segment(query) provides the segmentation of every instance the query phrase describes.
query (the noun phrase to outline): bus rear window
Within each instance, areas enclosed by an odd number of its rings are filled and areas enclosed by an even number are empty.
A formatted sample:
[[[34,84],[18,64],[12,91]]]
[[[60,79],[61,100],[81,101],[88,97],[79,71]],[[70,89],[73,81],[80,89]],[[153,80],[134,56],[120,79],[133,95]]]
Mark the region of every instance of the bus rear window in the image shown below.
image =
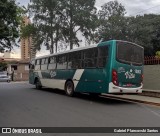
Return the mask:
[[[122,42],[118,41],[117,44],[117,60],[123,63],[132,64],[138,65],[142,65],[143,63],[143,55],[144,53],[143,48],[137,45],[130,43],[126,42]]]

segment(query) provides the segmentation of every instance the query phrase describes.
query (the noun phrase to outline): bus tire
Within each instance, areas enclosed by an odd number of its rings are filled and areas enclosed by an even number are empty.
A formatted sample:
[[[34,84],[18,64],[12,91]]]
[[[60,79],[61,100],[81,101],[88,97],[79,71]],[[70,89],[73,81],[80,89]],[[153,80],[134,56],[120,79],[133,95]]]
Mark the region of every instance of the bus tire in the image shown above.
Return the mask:
[[[70,96],[71,98],[74,94],[74,85],[72,81],[67,81],[65,85],[65,89],[66,95]]]
[[[35,82],[35,85],[36,89],[41,89],[42,87],[40,80],[37,78]]]

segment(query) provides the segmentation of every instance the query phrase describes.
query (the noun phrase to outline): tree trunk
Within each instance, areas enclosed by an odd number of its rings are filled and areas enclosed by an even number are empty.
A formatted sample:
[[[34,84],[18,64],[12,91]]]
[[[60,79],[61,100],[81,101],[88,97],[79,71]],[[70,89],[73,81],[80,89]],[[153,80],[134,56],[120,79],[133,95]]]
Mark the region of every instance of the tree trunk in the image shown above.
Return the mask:
[[[70,50],[73,49],[73,19],[72,8],[72,4],[71,0],[70,1],[70,14],[69,12],[70,16],[70,19],[71,17],[70,22],[70,31],[69,29],[70,33]]]

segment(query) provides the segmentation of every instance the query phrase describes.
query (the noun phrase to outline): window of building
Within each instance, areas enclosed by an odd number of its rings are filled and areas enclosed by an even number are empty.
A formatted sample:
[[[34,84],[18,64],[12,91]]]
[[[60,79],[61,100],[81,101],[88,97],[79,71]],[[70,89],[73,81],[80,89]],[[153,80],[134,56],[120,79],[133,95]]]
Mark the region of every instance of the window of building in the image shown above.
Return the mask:
[[[13,71],[17,70],[17,65],[11,65],[11,69],[15,70]]]

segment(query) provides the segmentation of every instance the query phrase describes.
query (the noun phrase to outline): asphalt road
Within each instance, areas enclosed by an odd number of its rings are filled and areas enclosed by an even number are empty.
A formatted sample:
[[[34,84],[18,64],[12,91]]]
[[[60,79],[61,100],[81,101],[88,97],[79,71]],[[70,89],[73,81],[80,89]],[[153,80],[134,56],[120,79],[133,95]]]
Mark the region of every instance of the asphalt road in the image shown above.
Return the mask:
[[[0,128],[5,126],[10,127],[160,127],[160,107],[150,106],[143,104],[141,104],[112,99],[106,98],[93,98],[86,94],[79,94],[74,97],[69,97],[65,95],[64,91],[53,89],[45,88],[41,90],[36,90],[33,86],[26,83],[0,83]]]

